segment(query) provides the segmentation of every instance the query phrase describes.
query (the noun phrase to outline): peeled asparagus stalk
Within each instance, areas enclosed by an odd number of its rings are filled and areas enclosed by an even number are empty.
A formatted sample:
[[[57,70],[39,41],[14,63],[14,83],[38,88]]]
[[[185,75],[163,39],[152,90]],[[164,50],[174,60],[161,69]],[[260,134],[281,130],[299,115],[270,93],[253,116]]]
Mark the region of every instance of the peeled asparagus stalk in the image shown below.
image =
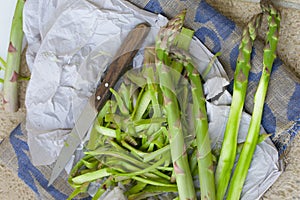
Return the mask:
[[[268,85],[272,68],[273,63],[276,56],[276,50],[278,39],[280,23],[280,16],[278,12],[271,6],[267,7],[263,7],[263,10],[268,13],[268,23],[269,29],[267,33],[266,44],[264,49],[263,62],[263,66],[262,75],[258,85],[254,100],[254,107],[250,124],[247,137],[242,149],[238,162],[231,181],[228,193],[227,199],[239,199],[252,159],[254,153],[259,140],[260,126],[262,117],[263,109],[265,98],[267,94]]]
[[[249,71],[251,67],[250,60],[252,50],[253,42],[255,39],[257,34],[257,30],[261,20],[261,13],[252,18],[245,29],[244,29],[241,43],[239,47],[239,54],[236,66],[234,77],[234,84],[232,101],[229,116],[224,135],[224,138],[220,155],[216,171],[215,178],[217,190],[217,199],[222,200],[226,192],[229,182],[236,155],[237,143],[237,139],[240,121],[245,99],[248,82],[248,77]]]

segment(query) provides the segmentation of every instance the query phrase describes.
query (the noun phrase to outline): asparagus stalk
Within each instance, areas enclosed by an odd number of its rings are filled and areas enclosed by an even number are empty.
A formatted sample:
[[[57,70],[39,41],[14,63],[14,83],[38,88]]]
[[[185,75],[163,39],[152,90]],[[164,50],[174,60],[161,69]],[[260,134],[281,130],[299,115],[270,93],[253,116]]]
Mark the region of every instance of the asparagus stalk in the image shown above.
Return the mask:
[[[258,85],[254,100],[254,107],[250,124],[247,137],[242,149],[238,162],[231,181],[228,193],[227,199],[239,199],[252,159],[254,153],[259,139],[260,126],[262,117],[263,109],[265,98],[267,94],[268,85],[272,68],[273,63],[276,56],[276,49],[278,40],[280,21],[280,14],[271,6],[262,8],[269,13],[268,20],[269,29],[267,33],[266,44],[264,49],[263,62],[263,69],[261,78]]]
[[[205,99],[202,87],[200,76],[198,72],[190,62],[186,67],[187,73],[188,71],[188,76],[191,82],[191,86],[193,102],[193,116],[195,119],[195,123],[194,121],[196,135],[197,147],[197,154],[198,166],[200,185],[201,195],[201,199],[207,199],[215,200],[215,183],[213,162],[210,144],[211,144],[208,131],[208,122],[205,103]]]
[[[184,138],[182,131],[181,119],[178,102],[175,93],[175,83],[173,77],[170,76],[171,69],[166,66],[170,66],[171,62],[168,51],[173,41],[176,37],[177,33],[182,27],[186,11],[184,11],[171,20],[170,20],[165,29],[161,29],[161,30],[156,42],[156,48],[155,48],[157,60],[156,61],[157,70],[159,75],[160,86],[163,94],[164,100],[164,105],[166,113],[169,130],[170,145],[171,153],[176,180],[179,195],[180,199],[184,200],[189,199],[196,199],[196,196],[193,181],[190,170],[188,160]]]
[[[193,120],[195,120],[193,123],[195,131],[197,148],[196,157],[198,165],[199,180],[200,182],[201,199],[209,199],[213,200],[216,198],[215,189],[215,182],[213,162],[213,157],[211,152],[210,139],[208,131],[208,122],[205,102],[205,98],[202,86],[200,75],[196,68],[194,67],[191,56],[187,52],[178,50],[172,51],[173,55],[177,61],[182,63],[187,72],[187,75],[190,81],[193,101],[192,107],[193,113]],[[184,41],[184,44],[189,44],[193,34],[188,35],[184,33],[180,41]],[[188,50],[188,46],[180,46],[184,50]],[[188,30],[183,29],[182,32],[186,32]]]
[[[22,14],[25,0],[18,0],[17,2],[12,24],[10,36],[6,66],[4,80],[3,89],[4,101],[3,99],[4,104],[4,108],[6,111],[13,112],[17,111],[18,107],[18,103],[17,84],[18,77],[20,65],[20,60],[22,47],[23,37],[23,27],[22,23],[23,19],[23,15]]]
[[[175,172],[176,178],[180,199],[196,199],[194,188],[192,177],[190,171],[184,139],[182,131],[182,128],[180,120],[180,113],[178,104],[176,96],[169,88],[165,86],[160,86],[163,92],[164,98],[164,104],[166,112],[168,125],[169,128],[171,153],[172,157],[173,165]],[[170,77],[168,71],[165,67],[160,69],[160,79],[164,79],[168,82],[171,82]]]
[[[248,82],[248,77],[249,71],[251,67],[250,62],[250,58],[252,50],[253,41],[256,39],[257,29],[260,23],[261,15],[260,13],[252,18],[245,29],[244,29],[241,43],[239,47],[239,54],[238,58],[235,72],[234,77],[234,85],[232,101],[229,116],[224,135],[224,138],[215,176],[217,191],[217,199],[221,200],[224,198],[230,178],[236,155],[237,141],[238,131],[246,93]]]

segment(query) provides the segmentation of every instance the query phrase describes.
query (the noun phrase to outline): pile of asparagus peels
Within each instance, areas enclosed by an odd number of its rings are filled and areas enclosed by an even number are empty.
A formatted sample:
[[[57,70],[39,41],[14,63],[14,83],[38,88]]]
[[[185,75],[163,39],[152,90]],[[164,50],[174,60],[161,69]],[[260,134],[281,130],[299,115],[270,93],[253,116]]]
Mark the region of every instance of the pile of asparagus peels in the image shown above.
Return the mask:
[[[145,49],[144,66],[140,69],[132,70],[125,75],[117,91],[111,88],[113,98],[109,100],[99,113],[96,121],[93,126],[84,157],[80,160],[72,170],[68,181],[74,190],[69,199],[87,191],[91,183],[98,185],[98,189],[93,198],[98,199],[108,191],[116,187],[123,187],[125,196],[129,199],[142,199],[159,195],[165,195],[170,199],[174,198],[185,199],[197,199],[197,193],[200,192],[201,199],[240,199],[240,197],[250,164],[257,144],[268,136],[259,134],[263,108],[273,63],[276,56],[276,50],[280,21],[280,16],[276,9],[270,5],[262,5],[262,12],[267,15],[269,29],[267,33],[263,61],[263,68],[261,78],[255,95],[253,112],[247,138],[241,150],[236,168],[232,170],[236,159],[238,130],[247,90],[249,71],[251,67],[251,52],[263,14],[258,14],[252,18],[244,29],[234,76],[234,85],[232,102],[220,155],[212,155],[208,130],[208,120],[206,110],[206,102],[203,90],[201,75],[194,66],[192,58],[188,52],[189,45],[193,35],[193,31],[183,27],[186,10],[174,17],[158,34],[155,47]]]

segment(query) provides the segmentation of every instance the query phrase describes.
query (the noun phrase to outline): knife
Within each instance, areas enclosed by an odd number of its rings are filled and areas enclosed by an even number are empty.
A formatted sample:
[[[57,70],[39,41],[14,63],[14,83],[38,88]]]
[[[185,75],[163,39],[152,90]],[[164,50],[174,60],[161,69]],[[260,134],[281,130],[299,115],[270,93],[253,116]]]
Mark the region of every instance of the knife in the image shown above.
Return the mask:
[[[111,94],[109,88],[113,88],[116,83],[123,74],[130,68],[130,64],[141,46],[144,40],[148,34],[150,30],[149,24],[145,23],[141,23],[132,30],[129,33],[118,50],[106,72],[104,77],[101,83],[97,88],[95,94],[90,97],[88,102],[76,122],[74,127],[69,135],[66,140],[53,169],[50,179],[48,183],[48,188],[54,182],[63,170],[86,134],[88,130],[94,121],[98,113],[104,105],[109,98]]]

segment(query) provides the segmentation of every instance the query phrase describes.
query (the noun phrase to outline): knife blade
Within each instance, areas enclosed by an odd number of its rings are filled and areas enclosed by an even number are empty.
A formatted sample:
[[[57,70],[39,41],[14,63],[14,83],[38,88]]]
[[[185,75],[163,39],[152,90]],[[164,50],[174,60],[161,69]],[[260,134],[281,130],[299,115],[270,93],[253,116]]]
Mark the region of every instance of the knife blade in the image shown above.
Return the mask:
[[[48,188],[54,182],[63,170],[70,159],[86,134],[88,130],[92,124],[98,113],[104,105],[109,98],[111,94],[109,88],[113,88],[116,83],[123,74],[130,68],[130,64],[141,46],[144,40],[148,34],[150,30],[149,24],[145,23],[138,24],[133,30],[131,30],[118,50],[106,72],[104,77],[101,83],[97,88],[95,94],[90,97],[88,102],[76,122],[74,127],[71,132],[67,138],[63,147],[59,155],[54,167],[50,178],[48,184]]]

